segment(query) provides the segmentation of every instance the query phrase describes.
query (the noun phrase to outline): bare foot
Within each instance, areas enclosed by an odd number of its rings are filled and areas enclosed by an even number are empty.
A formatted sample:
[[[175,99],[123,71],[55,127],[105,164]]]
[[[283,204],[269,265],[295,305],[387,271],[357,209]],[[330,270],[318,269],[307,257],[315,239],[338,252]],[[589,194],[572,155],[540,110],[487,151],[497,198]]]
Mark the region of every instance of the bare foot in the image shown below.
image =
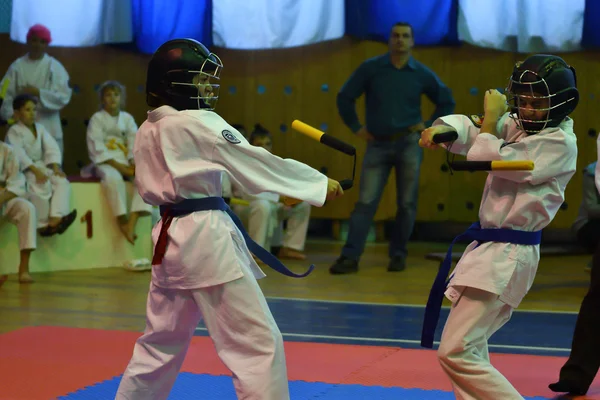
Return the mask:
[[[304,260],[306,259],[306,255],[300,251],[289,248],[282,247],[278,254],[279,259],[280,258],[287,259],[300,260]]]
[[[0,275],[0,288],[8,278],[8,276],[6,275]]]
[[[127,224],[127,228],[129,237],[132,237],[134,241],[138,238],[137,234],[135,233],[135,229],[136,219],[132,218],[130,218]]]
[[[34,280],[29,273],[21,273],[19,276],[19,282],[23,284],[32,283],[34,282]]]
[[[134,233],[130,232],[130,230],[128,224],[121,224],[123,225],[119,225],[119,227],[121,231],[124,235],[128,242],[132,243],[130,244],[135,244],[135,240],[137,237]]]

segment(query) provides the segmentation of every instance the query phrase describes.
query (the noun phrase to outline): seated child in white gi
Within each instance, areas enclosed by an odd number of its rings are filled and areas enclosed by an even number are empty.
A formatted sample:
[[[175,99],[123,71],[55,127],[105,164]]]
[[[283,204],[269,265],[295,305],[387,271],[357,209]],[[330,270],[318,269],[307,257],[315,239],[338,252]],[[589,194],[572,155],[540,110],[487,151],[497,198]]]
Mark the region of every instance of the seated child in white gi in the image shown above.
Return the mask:
[[[249,239],[241,223],[222,198],[221,175],[228,174],[233,183],[251,194],[272,191],[319,206],[343,194],[340,184],[308,166],[292,159],[282,159],[259,147],[250,145],[244,137],[213,111],[218,88],[209,81],[219,78],[222,64],[218,57],[197,41],[189,39],[174,39],[160,46],[150,60],[146,84],[147,104],[153,109],[139,129],[134,151],[137,169],[136,180],[141,196],[149,203],[161,207],[161,221],[153,229],[155,248],[147,306],[147,322],[145,332],[136,342],[132,357],[121,380],[116,400],[164,400],[168,398],[199,322],[203,318],[220,359],[232,373],[234,388],[239,399],[256,400],[288,400],[289,392],[283,339],[257,281],[265,275],[251,258],[251,251],[273,268],[289,276],[306,276],[292,273],[267,251]],[[205,398],[202,388],[198,388],[197,398]]]
[[[37,234],[36,229],[37,219],[35,206],[25,198],[26,194],[26,178],[20,170],[19,157],[17,154],[20,150],[15,150],[12,146],[0,141],[0,214],[1,218],[16,226],[18,231],[20,252],[20,262],[18,270],[18,278],[20,283],[29,283],[33,282],[29,269],[30,254],[36,247]],[[0,286],[7,280],[6,270],[0,270]],[[4,266],[0,266],[0,268],[7,268]]]
[[[453,115],[440,118],[429,128],[422,132],[421,139],[424,147],[436,147],[432,140],[434,135],[450,131],[458,132],[458,140],[444,145],[450,152],[466,155],[468,161],[532,160],[535,169],[518,171],[493,170],[488,173],[479,210],[479,221],[459,238],[472,240],[457,265],[446,287],[446,282],[450,268],[450,258],[445,261],[432,288],[425,315],[422,343],[423,347],[432,347],[435,327],[444,294],[453,303],[442,334],[438,355],[442,367],[452,383],[456,397],[465,400],[510,400],[523,398],[507,379],[491,365],[488,352],[488,339],[507,322],[534,282],[540,255],[541,230],[553,220],[564,200],[566,187],[576,170],[577,146],[572,119],[568,117],[578,104],[575,70],[558,57],[539,53],[516,64],[507,87],[507,95],[514,104],[507,113],[507,98],[496,90],[488,90],[484,97],[484,118]]]
[[[311,207],[307,202],[303,201],[292,206],[284,205],[278,193],[264,192],[257,195],[251,195],[243,192],[240,188],[233,185],[232,190],[234,196],[248,201],[249,205],[234,204],[232,208],[244,223],[251,238],[260,245],[268,250],[272,247],[280,247],[277,257],[281,258],[303,260],[307,257],[303,254],[309,222]],[[248,140],[250,144],[263,148],[270,152],[272,151],[272,137],[269,131],[257,123]],[[283,234],[283,222],[287,220],[287,228]]]
[[[69,226],[75,221],[77,210],[70,211],[70,204],[71,186],[60,166],[62,162],[62,155],[56,141],[41,124],[36,122],[36,114],[37,98],[27,94],[23,94],[15,97],[13,101],[14,117],[18,122],[10,127],[7,133],[6,142],[21,150],[20,169],[24,171],[27,183],[27,197],[35,206],[38,219],[38,230],[41,236],[50,236],[64,233]]]
[[[135,229],[139,216],[150,216],[153,208],[144,202],[135,187],[131,201],[131,209],[128,213],[125,179],[133,181],[135,174],[135,167],[132,149],[138,128],[132,115],[122,110],[124,102],[125,88],[117,81],[107,81],[102,84],[98,91],[100,96],[101,110],[92,115],[87,128],[87,145],[89,157],[94,165],[94,174],[100,178],[111,209],[117,220],[118,226],[128,241],[133,244],[136,238]]]

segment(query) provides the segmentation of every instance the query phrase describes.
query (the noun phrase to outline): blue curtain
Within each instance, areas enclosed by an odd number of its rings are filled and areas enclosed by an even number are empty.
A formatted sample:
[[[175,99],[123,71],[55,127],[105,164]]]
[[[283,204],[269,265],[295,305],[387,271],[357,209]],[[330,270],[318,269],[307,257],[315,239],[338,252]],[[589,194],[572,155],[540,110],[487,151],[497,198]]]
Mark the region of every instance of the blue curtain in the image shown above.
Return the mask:
[[[10,33],[11,18],[12,10],[12,0],[0,0],[0,33]]]
[[[134,32],[134,39],[139,51],[146,54],[151,54],[163,43],[169,40],[177,38],[191,38],[199,41],[208,47],[212,45],[212,0],[156,0],[152,1],[144,0],[132,0],[132,21]]]
[[[583,28],[582,41],[581,43],[584,48],[596,48],[600,47],[600,31],[598,28],[600,25],[600,2],[597,0],[586,0],[584,15]]]
[[[459,44],[457,28],[458,10],[458,0],[429,0],[409,1],[387,0],[346,0],[346,35],[365,40],[373,40],[387,42],[391,28],[396,22],[408,22],[413,26],[415,45],[425,46],[446,45],[455,45]]]

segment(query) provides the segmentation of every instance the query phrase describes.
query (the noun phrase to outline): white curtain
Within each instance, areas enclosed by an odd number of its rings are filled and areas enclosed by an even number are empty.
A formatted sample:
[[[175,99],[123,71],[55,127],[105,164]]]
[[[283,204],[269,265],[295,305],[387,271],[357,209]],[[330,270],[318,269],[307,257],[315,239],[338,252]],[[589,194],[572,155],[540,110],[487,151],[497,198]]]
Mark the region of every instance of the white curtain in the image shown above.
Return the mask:
[[[555,53],[574,51],[579,50],[583,31],[585,0],[459,0],[458,32],[460,40],[477,46],[507,51],[523,53],[538,53],[542,52]]]
[[[18,42],[25,43],[28,30],[33,25],[38,23],[46,26],[51,31],[52,39],[51,46],[82,47],[113,43],[124,43],[133,41],[132,26],[131,0],[14,0],[12,7],[12,16],[10,33],[11,39]]]
[[[215,46],[234,49],[243,49],[247,50],[295,47],[340,38],[344,35],[345,25],[344,0],[218,0],[213,2],[213,41]]]

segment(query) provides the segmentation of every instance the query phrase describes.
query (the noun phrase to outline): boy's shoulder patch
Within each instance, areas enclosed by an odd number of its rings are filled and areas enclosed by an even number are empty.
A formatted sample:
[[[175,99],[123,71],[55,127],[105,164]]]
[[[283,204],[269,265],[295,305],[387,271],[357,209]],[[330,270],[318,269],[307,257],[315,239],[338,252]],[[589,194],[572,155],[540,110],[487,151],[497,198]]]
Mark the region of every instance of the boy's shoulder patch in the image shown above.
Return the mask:
[[[484,118],[483,115],[470,115],[469,118],[476,127],[481,128],[483,121]]]
[[[229,142],[233,144],[237,144],[241,143],[241,139],[237,138],[235,134],[228,130],[223,130],[222,132],[222,136]]]

